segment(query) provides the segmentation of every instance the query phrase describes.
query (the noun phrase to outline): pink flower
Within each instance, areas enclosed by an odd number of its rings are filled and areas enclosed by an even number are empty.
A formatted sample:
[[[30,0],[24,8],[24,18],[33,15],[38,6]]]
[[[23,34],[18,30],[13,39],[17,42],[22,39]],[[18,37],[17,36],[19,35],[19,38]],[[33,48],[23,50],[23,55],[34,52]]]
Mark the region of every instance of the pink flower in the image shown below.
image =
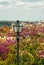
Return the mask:
[[[44,51],[42,50],[39,51],[39,56],[40,58],[44,57]]]
[[[2,45],[0,45],[0,54],[7,54],[9,50],[9,49]]]
[[[25,37],[23,36],[28,36],[29,34],[29,29],[27,28],[23,28],[22,32],[21,32],[20,36]]]
[[[39,38],[38,41],[40,42],[44,42],[44,38]]]

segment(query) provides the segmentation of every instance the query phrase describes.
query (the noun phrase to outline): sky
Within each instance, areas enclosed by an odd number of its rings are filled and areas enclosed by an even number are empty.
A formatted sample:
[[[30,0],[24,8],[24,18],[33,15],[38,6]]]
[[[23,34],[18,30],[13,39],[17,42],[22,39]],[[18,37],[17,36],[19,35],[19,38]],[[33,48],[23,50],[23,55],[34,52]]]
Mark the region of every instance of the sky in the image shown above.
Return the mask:
[[[0,0],[0,20],[9,20],[13,21],[17,20],[26,21],[30,21],[28,20],[32,21],[35,21],[44,20],[44,0]]]

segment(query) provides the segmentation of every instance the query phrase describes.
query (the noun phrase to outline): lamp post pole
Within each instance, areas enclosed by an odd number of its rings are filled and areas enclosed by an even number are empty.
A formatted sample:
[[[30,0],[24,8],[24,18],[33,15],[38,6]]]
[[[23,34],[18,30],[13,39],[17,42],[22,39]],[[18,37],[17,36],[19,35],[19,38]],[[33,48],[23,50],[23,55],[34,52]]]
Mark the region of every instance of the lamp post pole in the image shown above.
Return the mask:
[[[22,30],[22,26],[23,27],[18,20],[16,23],[17,24],[13,26],[13,28],[17,35],[16,34],[17,46],[17,65],[19,65],[20,60],[19,57],[19,45],[20,35],[19,35]]]
[[[19,21],[17,21],[17,34],[16,38],[17,42],[17,65],[19,65],[19,38],[20,40],[19,35]]]

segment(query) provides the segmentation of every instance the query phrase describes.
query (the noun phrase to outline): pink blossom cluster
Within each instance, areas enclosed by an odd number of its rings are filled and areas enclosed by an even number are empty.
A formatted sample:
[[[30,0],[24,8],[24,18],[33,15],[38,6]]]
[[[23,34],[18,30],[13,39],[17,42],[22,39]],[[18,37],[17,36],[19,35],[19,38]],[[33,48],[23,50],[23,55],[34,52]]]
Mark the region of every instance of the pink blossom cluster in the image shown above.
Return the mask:
[[[16,40],[9,40],[11,39],[4,41],[6,42],[0,43],[0,57],[5,58],[5,55],[6,57],[9,51],[8,45],[9,46],[16,43]]]
[[[39,52],[39,56],[40,58],[44,57],[44,50],[40,50]]]
[[[44,43],[44,38],[39,38],[38,41]]]

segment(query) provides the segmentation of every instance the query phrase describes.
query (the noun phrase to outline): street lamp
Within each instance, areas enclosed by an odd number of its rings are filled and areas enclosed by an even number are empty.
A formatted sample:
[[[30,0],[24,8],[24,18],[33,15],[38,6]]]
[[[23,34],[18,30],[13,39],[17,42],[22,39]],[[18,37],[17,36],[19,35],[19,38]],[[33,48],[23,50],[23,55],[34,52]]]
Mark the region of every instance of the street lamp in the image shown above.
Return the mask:
[[[16,35],[17,45],[17,65],[19,65],[19,43],[20,35],[19,35],[22,30],[23,26],[21,25],[19,21],[18,22],[17,20],[15,25],[13,25],[13,29],[15,33],[16,31],[17,37]]]

